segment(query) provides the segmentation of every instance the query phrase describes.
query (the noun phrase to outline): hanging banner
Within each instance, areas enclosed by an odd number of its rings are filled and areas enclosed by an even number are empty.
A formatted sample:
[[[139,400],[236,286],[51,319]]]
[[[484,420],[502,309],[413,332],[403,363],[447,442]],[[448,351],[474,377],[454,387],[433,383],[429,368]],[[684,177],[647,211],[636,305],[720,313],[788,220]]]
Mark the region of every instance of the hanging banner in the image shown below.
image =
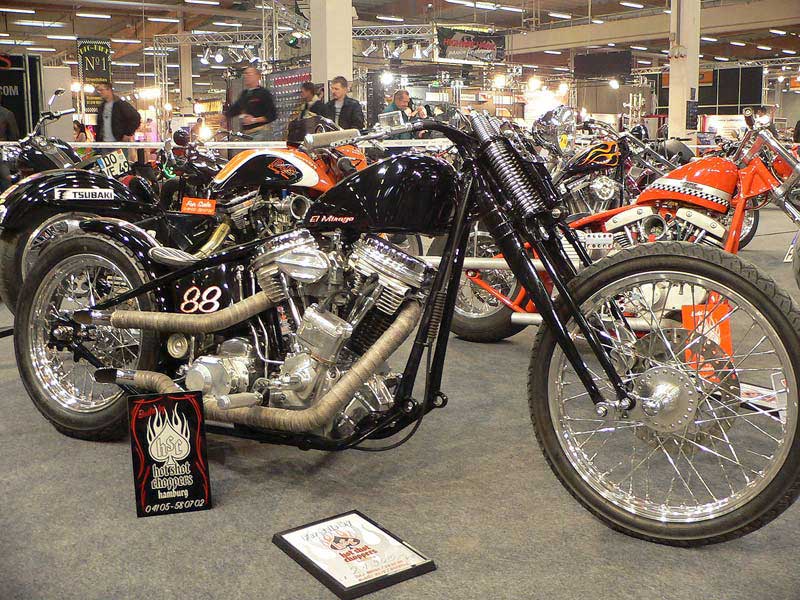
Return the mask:
[[[90,84],[96,87],[102,83],[107,83],[111,81],[111,45],[109,39],[96,39],[80,38],[77,42],[78,75],[80,83],[84,85]],[[96,113],[103,99],[96,93],[86,93],[85,98],[86,113],[91,114]]]
[[[439,27],[437,31],[439,50],[439,58],[449,61],[470,61],[495,62],[502,61],[505,56],[505,36],[495,36],[472,31],[468,31]]]

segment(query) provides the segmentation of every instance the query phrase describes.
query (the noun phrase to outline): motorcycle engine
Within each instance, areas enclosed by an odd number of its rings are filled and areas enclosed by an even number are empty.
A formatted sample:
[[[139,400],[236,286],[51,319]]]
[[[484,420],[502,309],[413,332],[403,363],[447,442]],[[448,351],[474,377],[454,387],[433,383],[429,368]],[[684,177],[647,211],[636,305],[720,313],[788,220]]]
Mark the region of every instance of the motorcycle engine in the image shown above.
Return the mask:
[[[620,196],[621,187],[619,183],[607,175],[594,173],[586,175],[566,185],[564,190],[568,199],[569,208],[572,214],[587,212],[593,214],[607,210],[610,206],[611,200]]]
[[[410,297],[421,298],[429,281],[431,270],[425,263],[375,235],[364,235],[345,253],[341,249],[324,252],[308,230],[299,229],[272,238],[265,243],[252,266],[260,286],[274,302],[288,301],[295,297],[311,297],[315,300],[307,306],[290,337],[291,348],[279,370],[267,383],[270,406],[288,409],[302,409],[310,407],[336,383],[348,369],[391,325],[404,301]],[[388,367],[373,374],[343,410],[321,434],[337,438],[345,437],[353,433],[361,420],[370,415],[388,410],[393,405],[393,395],[389,388]],[[326,293],[308,294],[309,290]]]

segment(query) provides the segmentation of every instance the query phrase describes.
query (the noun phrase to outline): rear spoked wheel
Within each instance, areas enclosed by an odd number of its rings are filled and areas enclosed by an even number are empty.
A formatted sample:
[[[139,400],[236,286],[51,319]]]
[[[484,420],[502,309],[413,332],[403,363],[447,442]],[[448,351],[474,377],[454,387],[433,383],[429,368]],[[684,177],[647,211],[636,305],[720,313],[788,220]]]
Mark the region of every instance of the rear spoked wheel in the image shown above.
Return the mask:
[[[608,341],[615,366],[638,399],[631,410],[614,410],[600,417],[548,327],[541,327],[534,345],[529,374],[529,402],[536,437],[553,471],[571,494],[608,525],[626,534],[665,544],[691,546],[730,540],[760,528],[786,509],[797,496],[800,486],[800,442],[798,438],[798,376],[800,365],[800,313],[789,297],[742,259],[708,247],[682,243],[644,244],[620,253],[585,270],[574,282],[575,299],[600,335]],[[582,350],[586,365],[609,402],[616,398],[574,323],[562,309],[563,316]],[[625,329],[612,315],[612,305],[623,312],[634,330]]]

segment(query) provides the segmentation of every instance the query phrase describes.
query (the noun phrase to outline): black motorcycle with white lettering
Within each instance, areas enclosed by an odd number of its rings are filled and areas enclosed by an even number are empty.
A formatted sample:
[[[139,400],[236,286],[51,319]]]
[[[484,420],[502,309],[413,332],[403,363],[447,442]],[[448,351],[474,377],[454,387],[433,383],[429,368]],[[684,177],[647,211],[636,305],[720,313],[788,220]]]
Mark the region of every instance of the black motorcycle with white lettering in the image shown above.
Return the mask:
[[[26,280],[15,335],[15,352],[22,380],[37,409],[63,434],[89,440],[112,440],[126,433],[126,394],[202,391],[208,431],[307,449],[383,451],[398,447],[419,430],[424,417],[449,405],[441,386],[450,327],[471,225],[479,218],[543,318],[530,357],[528,400],[536,438],[553,472],[573,496],[607,525],[626,534],[661,543],[688,546],[729,540],[758,529],[787,509],[800,491],[800,436],[798,432],[798,382],[800,371],[800,311],[787,294],[741,259],[707,246],[662,242],[629,248],[595,263],[565,220],[567,213],[543,162],[527,148],[514,129],[493,118],[473,114],[465,131],[429,119],[354,138],[351,131],[308,136],[308,151],[426,129],[440,132],[454,143],[464,160],[460,172],[436,157],[408,154],[389,157],[345,178],[310,207],[299,228],[167,268],[151,259],[157,243],[147,235],[102,219],[81,223],[81,232],[48,248]],[[406,253],[377,235],[381,232],[448,235],[436,267]],[[410,338],[405,364],[393,355]],[[585,267],[578,271],[568,257],[576,254]],[[425,384],[414,387],[421,370]]]

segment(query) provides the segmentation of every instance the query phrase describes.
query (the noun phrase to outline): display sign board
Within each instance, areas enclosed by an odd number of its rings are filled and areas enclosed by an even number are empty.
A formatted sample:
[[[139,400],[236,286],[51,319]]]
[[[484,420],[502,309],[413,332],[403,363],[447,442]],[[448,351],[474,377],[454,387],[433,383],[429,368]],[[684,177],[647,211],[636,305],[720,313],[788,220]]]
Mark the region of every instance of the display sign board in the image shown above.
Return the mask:
[[[212,507],[209,473],[206,452],[203,405],[201,392],[182,392],[180,393],[133,395],[128,398],[129,419],[137,513],[137,517],[204,510]]]
[[[710,86],[714,84],[714,74],[713,70],[705,70],[699,72],[698,83],[701,86]],[[662,87],[667,88],[669,87],[670,76],[667,72],[661,74],[661,83]]]
[[[96,39],[80,38],[77,42],[78,73],[80,82],[85,85],[90,84],[96,87],[102,83],[107,83],[111,81],[111,45],[109,39]],[[85,94],[86,113],[96,113],[103,99],[98,94]]]
[[[451,61],[474,61],[493,62],[502,61],[505,56],[505,37],[485,34],[479,32],[439,27],[437,33],[439,52],[439,58]]]
[[[632,54],[630,50],[587,54],[579,54],[574,56],[574,75],[577,77],[626,77],[631,73],[632,63]]]
[[[698,129],[698,102],[695,100],[687,100],[686,103],[686,117],[685,126],[687,130],[691,130],[693,131]]]
[[[356,598],[436,569],[435,563],[387,530],[358,511],[351,511],[275,534],[272,541],[341,599]]]
[[[25,72],[24,68],[7,67],[5,68],[0,68],[0,105],[12,112],[16,120],[20,137],[24,136],[26,132],[25,122],[26,124],[26,89]]]

